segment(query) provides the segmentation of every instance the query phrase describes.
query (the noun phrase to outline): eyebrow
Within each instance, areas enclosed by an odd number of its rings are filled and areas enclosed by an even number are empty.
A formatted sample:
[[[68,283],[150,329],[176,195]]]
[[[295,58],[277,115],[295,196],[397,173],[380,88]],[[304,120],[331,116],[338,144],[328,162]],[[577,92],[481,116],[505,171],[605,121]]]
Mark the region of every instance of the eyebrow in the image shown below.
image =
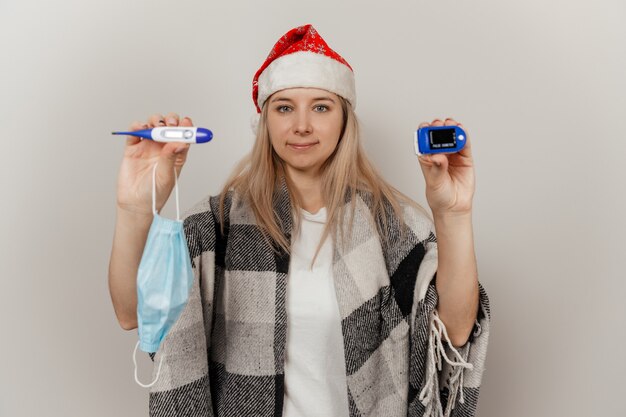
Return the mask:
[[[335,103],[335,102],[332,98],[325,96],[323,97],[317,97],[311,100],[314,101],[320,101],[324,100],[329,101],[333,103]],[[288,98],[282,97],[277,97],[273,99],[272,99],[271,103],[280,101],[293,102],[293,100]]]

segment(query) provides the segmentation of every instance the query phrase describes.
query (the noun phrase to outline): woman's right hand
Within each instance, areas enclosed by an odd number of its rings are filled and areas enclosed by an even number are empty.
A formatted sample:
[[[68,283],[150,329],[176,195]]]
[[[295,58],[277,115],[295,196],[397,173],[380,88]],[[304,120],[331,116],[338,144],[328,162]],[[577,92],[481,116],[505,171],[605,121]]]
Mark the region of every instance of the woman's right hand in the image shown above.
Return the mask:
[[[117,194],[117,205],[119,209],[139,214],[152,215],[152,173],[154,164],[158,162],[156,173],[156,210],[160,211],[167,201],[175,184],[174,168],[178,177],[186,160],[190,145],[178,142],[158,142],[133,136],[127,136],[124,154],[118,177]],[[130,131],[139,130],[163,126],[193,126],[191,119],[186,117],[179,121],[179,115],[170,112],[166,117],[160,114],[153,114],[146,123],[135,121],[130,127]]]

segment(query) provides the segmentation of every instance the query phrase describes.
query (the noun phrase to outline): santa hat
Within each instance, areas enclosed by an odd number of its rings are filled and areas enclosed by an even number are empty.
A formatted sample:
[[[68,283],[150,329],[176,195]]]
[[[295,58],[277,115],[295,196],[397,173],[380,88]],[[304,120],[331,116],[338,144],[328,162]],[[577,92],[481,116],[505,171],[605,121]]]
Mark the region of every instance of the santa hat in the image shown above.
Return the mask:
[[[350,102],[353,108],[356,106],[356,96],[354,74],[352,69],[346,60],[328,46],[328,45],[310,24],[291,29],[278,40],[270,52],[263,64],[254,75],[252,96],[257,112],[253,117],[251,123],[252,127],[255,132],[263,104],[272,93],[288,88],[297,87],[313,87],[327,90],[345,98]]]

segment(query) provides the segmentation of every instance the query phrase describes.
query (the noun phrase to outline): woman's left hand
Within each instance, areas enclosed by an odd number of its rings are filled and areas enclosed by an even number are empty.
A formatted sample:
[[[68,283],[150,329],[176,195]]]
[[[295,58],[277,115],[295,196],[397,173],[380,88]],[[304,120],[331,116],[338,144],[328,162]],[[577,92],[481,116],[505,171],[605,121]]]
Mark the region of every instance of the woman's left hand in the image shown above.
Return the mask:
[[[466,135],[466,143],[460,152],[445,154],[429,154],[417,156],[426,182],[426,195],[428,203],[434,215],[463,214],[471,214],[472,206],[472,201],[475,189],[475,181],[474,166],[471,151],[470,135]],[[425,123],[420,124],[419,128],[430,126],[460,126],[465,130],[462,125],[448,117],[443,123],[440,119],[435,119],[431,124]]]

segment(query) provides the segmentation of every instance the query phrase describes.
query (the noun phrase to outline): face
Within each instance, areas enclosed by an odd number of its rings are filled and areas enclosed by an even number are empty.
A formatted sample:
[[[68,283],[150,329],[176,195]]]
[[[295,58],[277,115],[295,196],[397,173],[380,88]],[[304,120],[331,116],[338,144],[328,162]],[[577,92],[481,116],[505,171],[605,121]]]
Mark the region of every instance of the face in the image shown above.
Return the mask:
[[[337,145],[343,124],[343,115],[341,103],[337,95],[322,89],[312,88],[291,88],[276,92],[268,98],[266,106],[269,106],[267,114],[267,123],[271,142],[274,150],[284,162],[286,170],[293,174],[297,171],[301,174],[318,176],[322,165],[334,151]]]

